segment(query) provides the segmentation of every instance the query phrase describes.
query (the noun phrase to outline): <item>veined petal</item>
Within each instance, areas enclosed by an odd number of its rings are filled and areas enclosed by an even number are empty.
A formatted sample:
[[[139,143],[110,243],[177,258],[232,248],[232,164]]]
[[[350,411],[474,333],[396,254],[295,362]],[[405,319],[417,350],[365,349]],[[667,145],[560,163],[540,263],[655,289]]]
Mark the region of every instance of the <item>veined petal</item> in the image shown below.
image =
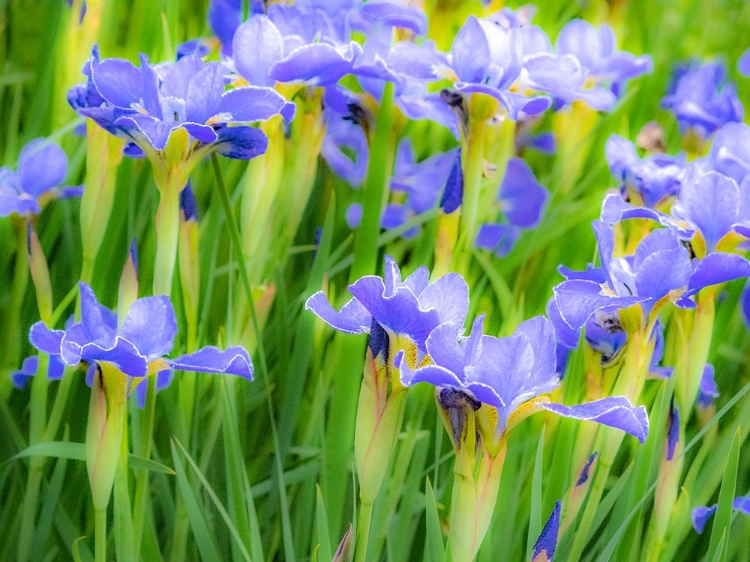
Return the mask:
[[[427,286],[419,295],[419,300],[422,309],[434,309],[438,312],[440,323],[447,322],[453,322],[457,327],[462,328],[468,312],[469,302],[469,289],[467,283],[459,273],[448,273]]]
[[[741,255],[720,253],[715,252],[709,254],[699,261],[689,281],[687,294],[691,295],[696,293],[701,289],[708,286],[725,282],[740,278],[750,277],[750,262]]]
[[[116,314],[99,303],[93,291],[90,286],[83,282],[79,282],[79,287],[81,302],[81,325],[86,335],[88,341],[93,341],[108,346],[113,344],[116,336],[117,322]]]
[[[141,298],[135,301],[130,308],[120,330],[120,335],[135,345],[141,355],[145,356],[149,361],[169,353],[172,349],[177,330],[176,318],[174,309],[168,297],[163,296]]]
[[[148,362],[145,356],[141,355],[135,345],[124,338],[118,336],[113,347],[104,347],[95,343],[87,343],[80,347],[78,351],[80,359],[89,363],[96,362],[109,362],[115,364],[121,372],[130,377],[136,378],[146,376],[148,369]],[[66,363],[70,365],[70,361],[65,358],[65,353],[70,344],[66,336],[62,341],[63,358]],[[74,351],[75,347],[70,349]]]
[[[436,366],[454,373],[454,377],[463,376],[464,367],[466,363],[465,358],[465,354],[457,340],[457,333],[462,329],[451,323],[444,323],[434,329],[429,335],[426,341],[426,348],[428,354]]]
[[[141,71],[130,62],[123,59],[110,58],[100,62],[94,59],[91,60],[91,78],[99,94],[108,102],[117,107],[128,109],[140,102],[142,95],[142,88],[143,82]]]
[[[304,81],[319,86],[324,86],[336,82],[346,74],[352,71],[355,61],[362,53],[362,48],[356,42],[352,42],[342,50],[330,44],[321,42],[309,44],[296,48],[282,60],[273,64],[269,71],[270,77],[281,82]]]
[[[266,152],[268,145],[268,138],[262,130],[249,126],[229,126],[223,125],[214,128],[218,137],[214,144],[216,152],[229,158],[245,160],[248,160]]]
[[[405,359],[405,351],[399,350],[394,359],[394,364],[399,370],[401,382],[405,386],[411,386],[420,382],[426,382],[438,387],[450,387],[463,388],[462,382],[452,370],[436,365],[429,365],[412,370]]]
[[[208,346],[190,354],[166,361],[172,369],[217,374],[230,374],[239,376],[249,380],[253,380],[253,365],[247,352],[242,346],[233,346],[224,350],[212,346]]]
[[[287,102],[284,97],[271,88],[254,86],[236,88],[223,94],[217,113],[232,115],[232,121],[249,123],[251,122],[264,121],[277,114],[281,114],[288,123],[293,119],[296,107],[293,103]]]
[[[627,398],[620,396],[614,396],[579,405],[569,406],[553,403],[540,403],[539,407],[552,412],[560,416],[595,422],[619,429],[638,438],[640,442],[644,443],[648,433],[649,420],[644,406],[633,407]]]
[[[283,58],[284,52],[284,44],[282,35],[278,28],[267,16],[258,14],[252,17],[238,27],[232,40],[232,45],[235,67],[239,73],[251,84],[259,86],[270,86],[274,83],[269,76],[269,70],[272,65]]]
[[[62,330],[50,330],[41,320],[32,325],[29,334],[29,339],[32,345],[39,350],[50,355],[59,355],[61,352],[61,342],[65,332]]]
[[[369,332],[372,321],[372,316],[364,306],[355,298],[347,302],[342,308],[340,312],[336,311],[330,304],[323,291],[319,291],[308,298],[305,304],[305,309],[310,310],[335,329],[341,332],[351,334],[356,334]]]
[[[648,297],[629,296],[625,297],[610,296],[602,293],[600,285],[596,282],[585,280],[570,280],[562,283],[554,288],[556,302],[562,318],[568,326],[576,330],[582,327],[590,316],[598,310],[613,310],[628,307],[648,300]]]

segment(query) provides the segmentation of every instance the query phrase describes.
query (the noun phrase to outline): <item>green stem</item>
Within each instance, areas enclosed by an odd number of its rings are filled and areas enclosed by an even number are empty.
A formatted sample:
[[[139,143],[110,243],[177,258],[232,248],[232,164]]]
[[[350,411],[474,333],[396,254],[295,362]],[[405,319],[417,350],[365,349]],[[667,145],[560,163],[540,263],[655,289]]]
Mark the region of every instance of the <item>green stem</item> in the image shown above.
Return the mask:
[[[180,219],[180,193],[184,185],[169,185],[159,188],[160,197],[156,217],[156,233],[157,241],[153,285],[153,294],[170,296],[177,255]]]
[[[123,415],[123,435],[120,450],[120,457],[116,471],[114,485],[114,526],[116,551],[118,560],[134,560],[133,525],[130,501],[128,474],[128,446],[127,415]]]
[[[386,185],[391,173],[390,161],[392,157],[393,99],[393,84],[386,81],[373,137],[370,143],[370,152],[366,180],[363,186],[362,201],[363,212],[361,221],[355,237],[353,250],[354,260],[350,274],[350,282],[365,275],[373,273],[376,267],[378,251],[377,237],[380,231],[380,223],[384,200],[387,195]]]
[[[149,486],[149,470],[139,470],[136,479],[136,487],[133,516],[133,552],[139,557]],[[145,406],[141,419],[139,445],[139,455],[149,460],[151,453],[151,445],[155,414],[156,388],[156,377],[148,377],[147,384],[147,392]]]
[[[367,559],[367,554],[373,506],[373,502],[360,502],[359,516],[357,524],[357,533],[355,551],[355,562],[365,562]]]
[[[95,510],[95,562],[106,562],[107,522],[107,511],[105,507],[104,509]]]

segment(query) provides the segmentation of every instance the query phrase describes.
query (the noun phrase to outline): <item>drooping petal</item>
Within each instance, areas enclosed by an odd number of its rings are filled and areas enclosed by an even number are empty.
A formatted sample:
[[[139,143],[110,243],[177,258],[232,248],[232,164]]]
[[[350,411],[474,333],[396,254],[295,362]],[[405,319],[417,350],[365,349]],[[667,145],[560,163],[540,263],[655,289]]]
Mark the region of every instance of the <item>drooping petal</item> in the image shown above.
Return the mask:
[[[638,438],[640,442],[644,443],[648,433],[649,420],[644,406],[633,407],[627,398],[620,396],[614,396],[579,405],[569,406],[553,403],[540,403],[539,407],[561,416],[583,420],[591,421],[619,429]]]
[[[184,355],[174,359],[166,360],[167,364],[173,369],[178,370],[217,374],[228,374],[240,376],[249,380],[253,380],[253,365],[247,352],[242,346],[233,346],[223,350],[209,345],[191,354]]]
[[[538,183],[531,169],[522,159],[513,157],[509,160],[506,171],[500,186],[498,197],[505,215],[513,225],[524,228],[531,228],[537,225],[540,219],[543,208],[548,197],[548,192],[542,185]]]
[[[323,291],[319,291],[308,298],[305,304],[305,309],[313,312],[324,321],[340,332],[351,334],[356,334],[369,332],[372,321],[372,315],[356,298],[349,301],[343,306],[340,312],[335,310],[329,302]]]
[[[112,58],[101,61],[91,60],[91,78],[99,94],[110,104],[123,109],[129,109],[140,102],[142,95],[142,75],[140,70],[127,60]]]
[[[228,126],[224,125],[215,128],[218,137],[214,144],[216,152],[230,158],[244,160],[248,160],[266,152],[268,145],[268,138],[262,130],[249,126]]]
[[[66,331],[60,330],[50,330],[41,320],[32,325],[29,334],[29,340],[32,345],[39,350],[50,355],[59,355],[61,352],[61,341]]]
[[[708,255],[699,261],[690,279],[688,286],[687,295],[691,295],[696,293],[701,289],[708,286],[725,282],[740,278],[750,277],[750,262],[742,256],[735,254],[729,254],[714,252]]]
[[[236,122],[243,122],[247,123],[267,120],[274,115],[281,114],[288,123],[293,119],[295,111],[295,104],[286,101],[284,97],[271,88],[254,86],[249,86],[234,89],[224,94],[218,107],[217,113],[231,115],[231,119]]]
[[[461,328],[451,323],[444,323],[433,330],[429,335],[426,341],[426,348],[429,355],[435,365],[454,373],[454,377],[462,377],[465,364],[465,354],[457,340],[457,333]]]
[[[167,354],[172,350],[175,337],[177,333],[177,327],[174,309],[168,297],[164,296],[140,298],[132,304],[120,329],[120,336],[134,344],[140,353],[150,361]]]

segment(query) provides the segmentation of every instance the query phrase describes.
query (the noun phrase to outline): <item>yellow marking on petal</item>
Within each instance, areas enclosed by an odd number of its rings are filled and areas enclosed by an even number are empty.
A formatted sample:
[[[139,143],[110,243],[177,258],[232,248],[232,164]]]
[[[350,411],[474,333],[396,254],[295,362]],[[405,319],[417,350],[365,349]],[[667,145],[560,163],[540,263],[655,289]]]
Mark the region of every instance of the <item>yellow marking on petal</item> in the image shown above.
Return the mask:
[[[417,368],[422,368],[427,366],[433,364],[433,362],[429,355],[425,355],[420,362]]]
[[[152,376],[162,371],[170,369],[170,367],[163,358],[159,358],[152,361],[148,364],[147,376]]]
[[[541,405],[550,403],[549,397],[545,396],[541,396],[532,399],[522,404],[512,412],[508,419],[507,427],[505,433],[509,433],[511,429],[525,419],[541,410]]]
[[[731,253],[735,251],[739,245],[748,239],[735,231],[730,231],[719,240],[716,245],[716,251],[726,253]]]
[[[453,69],[447,66],[443,66],[435,69],[435,72],[438,77],[446,79],[452,82],[456,82],[461,81]]]

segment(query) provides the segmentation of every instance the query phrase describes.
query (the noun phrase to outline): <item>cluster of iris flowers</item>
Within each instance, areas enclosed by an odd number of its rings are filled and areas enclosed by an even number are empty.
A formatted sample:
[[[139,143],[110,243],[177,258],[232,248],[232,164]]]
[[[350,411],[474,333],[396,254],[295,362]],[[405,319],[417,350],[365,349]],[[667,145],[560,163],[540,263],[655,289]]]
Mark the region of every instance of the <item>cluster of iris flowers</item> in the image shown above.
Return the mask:
[[[150,470],[177,474],[170,552],[173,560],[188,556],[191,529],[201,558],[218,555],[178,450],[190,461],[230,529],[234,558],[262,559],[261,532],[243,460],[251,455],[229,427],[242,392],[230,381],[214,387],[188,373],[231,374],[252,382],[255,368],[263,374],[274,460],[268,476],[279,483],[284,557],[296,557],[283,481],[303,392],[297,371],[334,389],[320,403],[331,412],[323,430],[317,545],[335,560],[379,560],[390,535],[381,510],[394,509],[400,497],[391,483],[409,454],[410,427],[431,414],[442,422],[452,446],[453,476],[438,505],[428,478],[425,529],[425,557],[463,561],[485,556],[481,545],[502,518],[497,507],[517,452],[508,434],[534,412],[596,423],[577,426],[544,414],[537,426],[525,421],[525,440],[541,427],[567,448],[565,470],[554,456],[547,469],[558,471],[543,500],[553,511],[541,527],[542,460],[538,452],[526,556],[551,561],[557,550],[571,560],[641,544],[650,560],[672,558],[690,520],[697,534],[717,514],[708,553],[727,552],[731,512],[750,512],[748,497],[736,493],[732,446],[724,477],[698,497],[707,504],[722,481],[718,502],[709,508],[689,496],[688,436],[715,426],[718,389],[710,359],[717,310],[730,281],[750,278],[750,127],[743,123],[743,107],[721,62],[679,66],[660,104],[676,120],[683,152],[667,154],[668,136],[657,122],[647,123],[634,141],[613,133],[602,147],[590,142],[601,115],[621,109],[635,82],[655,69],[652,57],[617,50],[613,28],[575,19],[561,27],[554,42],[533,21],[536,9],[477,6],[474,14],[440,3],[429,16],[417,3],[398,0],[300,0],[292,4],[214,0],[206,14],[214,37],[187,40],[164,62],[103,57],[94,39],[101,17],[97,3],[72,2],[69,26],[84,78],[66,92],[87,144],[84,186],[69,186],[66,151],[45,138],[34,139],[21,149],[15,168],[0,167],[0,217],[8,216],[17,240],[7,319],[11,337],[25,324],[21,314],[30,270],[39,319],[30,326],[28,341],[38,352],[21,361],[22,345],[7,336],[2,346],[8,379],[18,391],[30,386],[28,478],[18,523],[18,559],[33,559],[35,534],[45,523],[37,508],[44,485],[45,451],[62,453],[61,417],[79,370],[91,389],[84,454],[94,508],[95,560],[108,559],[108,509],[114,497],[113,537],[118,560],[140,559],[154,530]],[[524,301],[509,290],[505,264],[538,250],[546,218],[561,199],[577,200],[573,179],[585,168],[581,144],[609,166],[616,187],[603,194],[593,229],[597,259],[581,272],[560,264],[561,281],[544,295],[546,314],[527,319]],[[96,261],[119,250],[107,243],[108,225],[117,222],[115,186],[123,159],[145,159],[146,184],[156,186],[153,240],[132,242],[116,292],[105,285]],[[50,200],[80,196],[80,280],[60,303],[38,230]],[[217,395],[225,426],[229,514],[183,445],[194,439],[199,404],[208,395]],[[293,305],[299,324],[290,367],[271,343],[290,327],[273,319],[291,307],[282,272],[300,275],[302,262],[311,272]],[[177,387],[171,470],[152,448],[157,408],[170,384]],[[220,288],[213,290],[215,262],[207,285],[205,251],[211,233],[229,238]],[[541,157],[556,154],[563,164],[554,184],[542,185],[535,175]],[[338,482],[349,477],[353,450],[357,512],[350,517]],[[623,527],[602,546],[595,533],[614,506]],[[205,321],[212,290],[227,298],[225,318]],[[329,338],[301,307],[342,333],[369,338]],[[339,306],[334,284],[346,270],[350,297]],[[48,380],[59,381],[51,414],[47,412]],[[219,157],[248,162],[239,174]],[[750,326],[750,288],[740,298]],[[388,244],[382,278],[378,275],[380,247]],[[633,435],[646,451],[639,454],[623,439]],[[100,303],[93,286],[117,306],[114,311]],[[649,508],[647,522],[632,523],[632,515]],[[740,74],[750,70],[749,55],[738,62]],[[630,494],[610,482],[614,470]],[[133,491],[128,467],[139,463]],[[328,543],[332,535],[342,540],[334,551]],[[312,247],[307,263],[295,256]],[[215,222],[197,220],[200,208]],[[142,279],[153,281],[143,297]],[[412,270],[403,279],[399,262]]]

